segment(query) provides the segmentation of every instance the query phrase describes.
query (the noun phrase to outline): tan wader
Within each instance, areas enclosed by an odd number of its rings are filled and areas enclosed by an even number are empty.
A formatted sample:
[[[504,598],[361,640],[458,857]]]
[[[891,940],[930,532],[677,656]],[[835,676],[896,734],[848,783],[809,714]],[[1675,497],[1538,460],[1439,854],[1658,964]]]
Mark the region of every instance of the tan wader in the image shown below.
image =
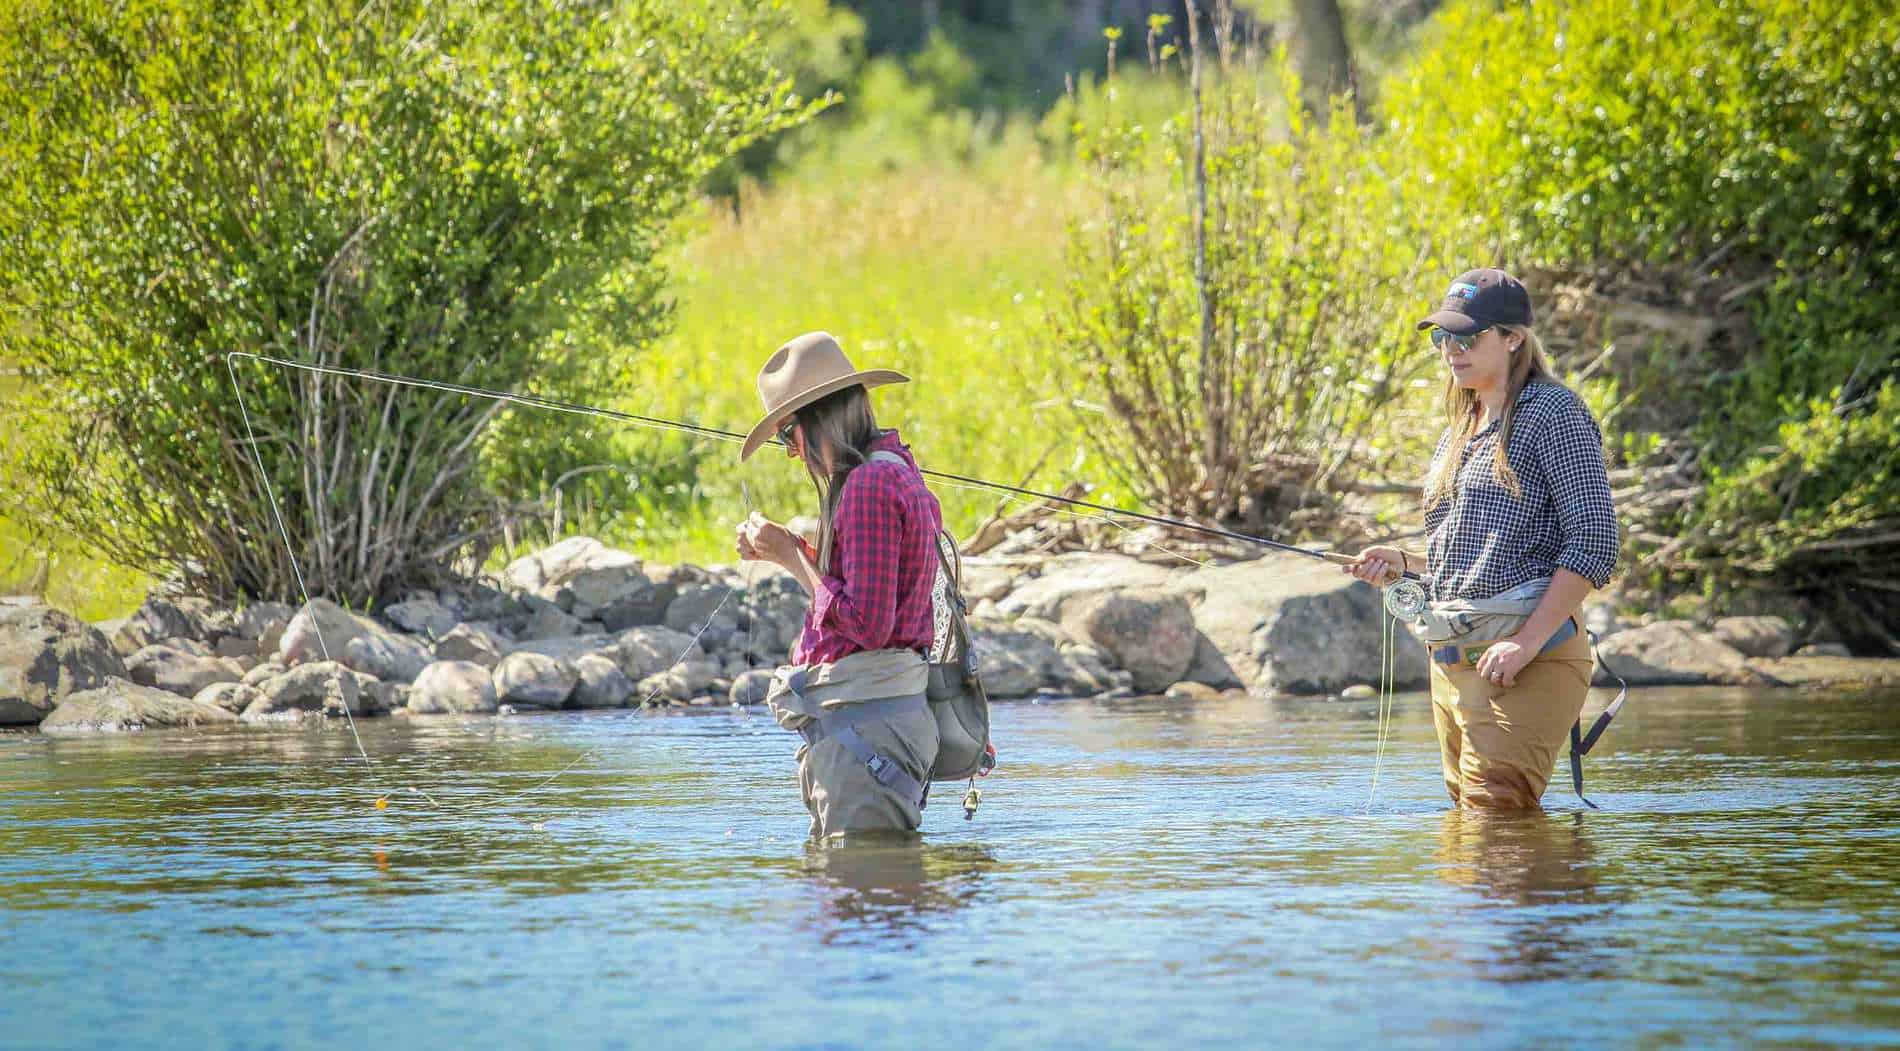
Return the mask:
[[[1586,634],[1580,630],[1536,656],[1515,678],[1515,685],[1508,689],[1482,677],[1475,669],[1476,659],[1497,639],[1459,640],[1455,647],[1455,662],[1445,661],[1453,653],[1434,652],[1431,669],[1431,691],[1444,780],[1453,802],[1463,807],[1518,809],[1537,807],[1551,775],[1560,745],[1579,717],[1589,689],[1593,662]]]
[[[938,726],[925,698],[929,668],[921,655],[909,649],[862,651],[832,663],[778,668],[766,700],[780,726],[799,732],[806,739],[796,753],[803,798],[811,815],[810,836],[821,839],[846,833],[914,831],[919,827],[930,773],[939,747]]]

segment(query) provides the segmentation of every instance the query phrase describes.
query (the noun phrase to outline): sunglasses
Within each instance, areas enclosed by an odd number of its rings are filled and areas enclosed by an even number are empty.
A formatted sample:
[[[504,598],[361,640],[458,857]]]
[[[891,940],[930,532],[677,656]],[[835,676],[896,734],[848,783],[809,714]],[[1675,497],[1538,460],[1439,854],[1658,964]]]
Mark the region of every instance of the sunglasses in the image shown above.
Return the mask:
[[[788,448],[791,446],[797,423],[796,417],[786,419],[777,429],[776,434],[777,440]]]
[[[1467,335],[1456,335],[1442,328],[1433,327],[1429,333],[1431,342],[1434,348],[1442,350],[1447,343],[1454,344],[1460,351],[1469,353],[1481,335],[1492,327],[1486,326]]]

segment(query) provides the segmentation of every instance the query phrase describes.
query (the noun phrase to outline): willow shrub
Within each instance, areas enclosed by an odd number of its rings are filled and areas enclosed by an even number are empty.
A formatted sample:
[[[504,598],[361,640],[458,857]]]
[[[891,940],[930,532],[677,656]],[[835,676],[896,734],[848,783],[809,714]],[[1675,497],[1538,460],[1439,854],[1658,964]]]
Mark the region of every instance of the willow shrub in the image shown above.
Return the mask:
[[[181,566],[204,589],[283,597],[294,589],[222,357],[233,350],[559,396],[599,397],[631,386],[635,372],[589,347],[643,345],[665,327],[660,252],[671,221],[705,172],[749,142],[810,114],[762,57],[752,16],[662,0],[508,0],[479,4],[233,0],[28,0],[0,15],[0,290],[10,312],[0,356],[17,362],[29,384],[33,421],[8,442],[9,511],[81,537],[118,563],[155,570]],[[482,549],[492,535],[499,499],[483,490],[481,454],[498,421],[526,441],[543,425],[483,400],[239,363],[261,452],[311,589],[365,603]]]
[[[1184,103],[1157,121],[1142,111],[1123,116],[1110,83],[1106,99],[1079,106],[1072,138],[1095,180],[1099,205],[1072,226],[1067,287],[1048,317],[1049,352],[1072,364],[1080,403],[1098,402],[1105,410],[1088,428],[1121,481],[1149,505],[1288,536],[1317,528],[1337,514],[1340,496],[1367,472],[1391,469],[1403,436],[1419,428],[1393,424],[1403,409],[1428,414],[1432,359],[1412,325],[1429,293],[1462,264],[1463,245],[1435,233],[1446,207],[1388,138],[1356,126],[1345,100],[1323,125],[1302,116],[1299,85],[1283,54],[1267,57],[1219,36],[1201,46],[1199,90],[1193,89],[1195,48],[1149,47],[1160,69],[1189,81]],[[1165,19],[1155,20],[1156,39],[1169,32]]]
[[[1660,393],[1700,450],[1706,489],[1678,523],[1685,562],[1714,587],[1741,574],[1809,587],[1870,576],[1900,590],[1900,318],[1900,10],[1875,0],[1594,0],[1562,5],[1466,3],[1448,8],[1413,68],[1381,90],[1394,136],[1429,158],[1445,187],[1473,203],[1469,221],[1509,232],[1505,257],[1533,266],[1669,270],[1724,287],[1752,321],[1750,338],[1681,367],[1704,382]]]

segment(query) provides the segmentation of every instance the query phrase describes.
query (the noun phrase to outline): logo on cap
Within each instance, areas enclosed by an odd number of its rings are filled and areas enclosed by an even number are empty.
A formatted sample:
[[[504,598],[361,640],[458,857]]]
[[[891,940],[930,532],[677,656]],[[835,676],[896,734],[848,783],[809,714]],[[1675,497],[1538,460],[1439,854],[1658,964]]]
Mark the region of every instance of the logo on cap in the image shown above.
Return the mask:
[[[1454,296],[1469,300],[1474,298],[1479,290],[1475,285],[1463,282],[1454,282],[1446,295]]]

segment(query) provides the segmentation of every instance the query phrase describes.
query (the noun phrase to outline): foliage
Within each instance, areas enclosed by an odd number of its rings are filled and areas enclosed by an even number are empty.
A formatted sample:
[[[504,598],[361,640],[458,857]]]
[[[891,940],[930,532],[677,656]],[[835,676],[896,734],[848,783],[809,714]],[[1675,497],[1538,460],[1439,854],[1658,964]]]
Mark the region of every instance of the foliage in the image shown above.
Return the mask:
[[[547,394],[608,393],[628,376],[591,349],[606,334],[632,353],[664,329],[658,249],[697,180],[737,147],[808,116],[761,57],[753,18],[658,0],[516,0],[472,6],[381,0],[345,4],[186,0],[29,0],[0,16],[0,183],[0,296],[10,307],[0,354],[20,364],[44,423],[8,449],[12,476],[26,480],[6,507],[90,540],[119,563],[156,571],[179,564],[204,588],[279,596],[294,590],[221,355],[234,350]],[[494,500],[483,493],[477,455],[502,406],[462,395],[406,390],[236,361],[261,452],[311,589],[364,603],[482,546],[492,534]]]
[[[1197,84],[1194,39],[1184,53],[1190,101],[1158,124],[1110,113],[1075,130],[1102,197],[1099,212],[1073,228],[1064,298],[1048,318],[1048,354],[1074,363],[1078,378],[1112,410],[1090,431],[1121,479],[1152,505],[1283,534],[1330,520],[1342,491],[1387,455],[1374,428],[1430,362],[1409,324],[1421,280],[1435,279],[1449,245],[1432,235],[1437,201],[1398,179],[1406,159],[1387,152],[1388,140],[1358,131],[1350,115],[1317,127],[1302,116],[1298,81],[1282,52],[1269,59],[1218,36],[1202,50],[1206,85]],[[1175,46],[1149,49],[1165,67]],[[1167,40],[1167,19],[1156,17],[1155,34]]]
[[[1893,390],[1900,375],[1900,90],[1900,8],[1867,0],[1641,0],[1564,5],[1461,5],[1446,12],[1434,30],[1442,39],[1388,92],[1394,132],[1434,159],[1434,176],[1469,206],[1466,223],[1504,233],[1504,254],[1520,265],[1675,274],[1718,289],[1720,301],[1746,313],[1745,335],[1690,363],[1700,389],[1667,388],[1670,414],[1690,421],[1708,487],[1678,523],[1683,564],[1719,574],[1740,571],[1810,586],[1844,575],[1873,577],[1900,589],[1900,488],[1891,484],[1900,425]]]

